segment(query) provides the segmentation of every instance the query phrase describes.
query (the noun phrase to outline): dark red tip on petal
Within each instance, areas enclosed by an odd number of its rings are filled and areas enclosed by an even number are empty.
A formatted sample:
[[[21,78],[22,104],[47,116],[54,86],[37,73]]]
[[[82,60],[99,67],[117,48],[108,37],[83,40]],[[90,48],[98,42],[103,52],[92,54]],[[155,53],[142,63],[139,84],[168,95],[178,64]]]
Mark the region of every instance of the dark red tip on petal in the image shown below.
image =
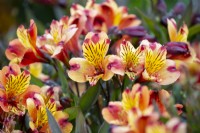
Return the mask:
[[[110,39],[106,39],[106,44],[110,44],[111,40],[110,42]]]
[[[150,43],[150,48],[153,50],[155,50],[156,46],[156,43]]]
[[[99,34],[95,33],[92,37],[91,39],[95,45],[98,41],[99,42],[100,39]]]
[[[79,64],[74,64],[70,66],[70,70],[76,71],[77,70],[81,67],[80,66]]]
[[[176,72],[177,71],[175,66],[170,66],[166,69],[170,72]]]
[[[88,44],[89,43],[89,39],[88,38],[84,40],[84,43]]]

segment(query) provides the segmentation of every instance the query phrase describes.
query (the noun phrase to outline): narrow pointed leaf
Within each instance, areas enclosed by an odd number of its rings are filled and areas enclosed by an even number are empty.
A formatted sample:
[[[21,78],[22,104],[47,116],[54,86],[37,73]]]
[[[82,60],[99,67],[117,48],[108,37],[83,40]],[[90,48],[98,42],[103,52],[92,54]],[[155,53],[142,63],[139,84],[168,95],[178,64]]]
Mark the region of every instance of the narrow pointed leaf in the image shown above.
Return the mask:
[[[75,133],[87,133],[86,126],[86,124],[84,116],[82,112],[81,111],[80,109],[78,112],[78,114],[76,118],[76,122]]]
[[[72,107],[65,109],[65,113],[66,111],[69,115],[69,121],[75,119],[77,116],[80,108],[75,106],[76,107]]]
[[[90,87],[82,96],[79,101],[79,103],[80,107],[84,114],[85,113],[86,113],[97,100],[100,92],[99,85],[98,83],[97,85]]]
[[[101,126],[98,132],[99,133],[108,133],[109,131],[109,127],[110,127],[108,123],[106,122],[104,122]]]
[[[52,132],[53,133],[62,133],[59,126],[58,125],[58,124],[51,113],[48,109],[46,109],[48,118],[48,121],[50,128]]]

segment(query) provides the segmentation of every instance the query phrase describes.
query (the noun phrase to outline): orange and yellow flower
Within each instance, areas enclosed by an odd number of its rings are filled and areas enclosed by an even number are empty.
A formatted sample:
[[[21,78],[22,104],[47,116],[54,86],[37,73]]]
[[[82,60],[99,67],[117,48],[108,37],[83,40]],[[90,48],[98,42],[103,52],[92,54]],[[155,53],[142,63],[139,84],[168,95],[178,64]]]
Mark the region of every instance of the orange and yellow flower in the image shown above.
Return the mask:
[[[70,24],[67,16],[63,16],[59,21],[53,20],[50,26],[50,31],[46,33],[42,36],[38,37],[37,44],[38,47],[42,49],[48,54],[53,57],[55,57],[59,58],[59,56],[68,56],[68,52],[71,51],[77,51],[79,50],[78,46],[74,46],[67,44],[70,41],[77,31],[77,29],[76,25]],[[65,55],[62,55],[63,54]]]
[[[148,114],[152,112],[152,107],[149,106],[149,91],[147,87],[145,86],[141,86],[140,84],[136,84],[132,87],[132,91],[128,89],[123,92],[122,97],[122,101],[120,102],[110,102],[108,107],[104,108],[102,111],[103,118],[110,124],[121,125],[127,125],[129,120],[128,116],[128,112],[133,109],[134,110],[135,110],[136,115]]]
[[[54,98],[54,95],[51,93],[47,93],[49,94],[35,94],[33,98],[28,98],[26,102],[27,104],[28,113],[30,121],[29,120],[29,125],[32,131],[40,132],[44,132],[51,133],[51,127],[49,127],[47,111],[45,110],[47,109],[51,112],[57,122],[60,127],[61,131],[64,133],[70,133],[72,130],[72,124],[68,122],[68,114],[58,110],[57,104],[58,100],[57,102]]]
[[[188,31],[187,25],[185,24],[183,24],[183,27],[182,25],[178,31],[176,23],[177,22],[173,19],[167,19],[168,29],[170,40],[172,42],[183,42],[187,43]]]
[[[128,14],[127,9],[126,7],[122,6],[118,6],[116,2],[113,0],[108,0],[104,2],[99,4],[92,0],[88,0],[88,1],[85,7],[82,6],[78,4],[74,4],[70,10],[71,14],[71,19],[74,23],[76,21],[81,22],[81,27],[79,26],[83,34],[84,34],[90,31],[102,31],[107,32],[111,27],[116,26],[120,29],[136,26],[140,25],[141,21],[133,14]]]
[[[151,90],[149,91],[150,95],[150,100],[149,104],[151,105],[156,104],[158,108],[158,109],[162,116],[169,117],[169,114],[166,109],[165,105],[168,104],[169,99],[170,97],[170,93],[167,91],[163,89],[162,89],[158,91],[156,90]],[[182,112],[183,105],[181,104],[175,104],[175,106],[177,109],[177,113],[180,115]]]
[[[118,6],[116,2],[113,0],[108,0],[97,6],[97,11],[98,9],[99,13],[104,19],[108,28],[112,27],[113,26],[117,26],[119,30],[120,29],[121,29],[129,27],[136,26],[140,25],[141,21],[135,16],[137,15],[132,14],[128,14],[127,9],[126,7],[122,6]],[[106,19],[109,18],[111,19]]]
[[[11,41],[5,53],[8,59],[11,60],[11,63],[16,63],[22,65],[20,66],[25,66],[35,62],[45,62],[44,56],[40,50],[38,48],[36,44],[37,38],[37,27],[34,21],[35,20],[30,20],[30,27],[27,29],[25,29],[23,25],[19,26],[17,30],[17,35],[18,39],[13,39],[15,40]]]
[[[69,62],[70,66],[70,70],[68,72],[69,77],[73,80],[77,82],[84,82],[89,81],[89,83],[94,86],[101,77],[104,81],[111,79],[114,74],[107,68],[108,62],[109,64],[108,60],[109,56],[106,56],[109,46],[110,41],[106,33],[102,32],[98,33],[93,33],[91,32],[86,35],[86,36],[82,46],[83,52],[83,56],[86,58],[72,58]]]
[[[17,115],[23,115],[25,112],[26,105],[24,101],[26,101],[27,98],[32,97],[35,93],[39,93],[40,92],[40,88],[34,85],[30,85],[30,75],[28,71],[25,71],[21,72],[19,66],[15,64],[9,66],[5,66],[1,71],[0,69],[0,82],[1,86],[0,91],[0,105],[4,112],[11,112]]]
[[[149,41],[145,40],[143,40],[140,44],[146,46],[145,57],[145,64],[144,68],[145,68],[144,72],[142,74],[144,79],[154,81],[160,84],[161,85],[167,85],[173,83],[179,78],[180,74],[180,73],[177,69],[176,71],[176,66],[174,61],[169,59],[166,59],[166,56],[167,52],[165,47],[158,43],[150,43]]]
[[[159,91],[158,91],[160,95],[153,95],[155,94],[153,90],[149,91],[147,87],[146,86],[142,86],[139,84],[135,84],[132,89],[132,90],[127,89],[123,92],[122,97],[122,101],[120,102],[109,102],[109,106],[103,109],[102,112],[103,117],[105,121],[112,125],[110,131],[113,133],[158,133],[162,132],[171,133],[176,133],[179,131],[184,131],[186,127],[185,123],[180,122],[180,120],[176,118],[174,118],[168,121],[167,124],[162,123],[159,119],[160,115],[159,114],[163,115],[162,116],[167,118],[166,115],[167,112],[164,105],[161,100],[161,98],[166,99],[170,96],[168,92],[163,90]],[[154,111],[154,105],[153,101],[155,101],[158,106],[158,109],[160,113]],[[176,127],[177,126],[176,130],[174,127]]]

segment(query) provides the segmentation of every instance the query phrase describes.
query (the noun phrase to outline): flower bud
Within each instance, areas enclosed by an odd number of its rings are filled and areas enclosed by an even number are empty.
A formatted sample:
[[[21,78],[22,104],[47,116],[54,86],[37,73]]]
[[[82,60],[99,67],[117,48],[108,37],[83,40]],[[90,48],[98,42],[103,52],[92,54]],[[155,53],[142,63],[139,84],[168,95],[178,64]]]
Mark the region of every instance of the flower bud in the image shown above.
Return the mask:
[[[125,28],[121,30],[122,32],[122,34],[124,34],[128,35],[132,37],[142,37],[146,35],[146,31],[145,31],[144,27],[140,26],[133,26],[135,27],[131,27]]]
[[[167,51],[167,57],[171,59],[178,59],[182,60],[180,59],[185,59],[191,56],[189,49],[187,44],[183,42],[169,42],[165,44]]]

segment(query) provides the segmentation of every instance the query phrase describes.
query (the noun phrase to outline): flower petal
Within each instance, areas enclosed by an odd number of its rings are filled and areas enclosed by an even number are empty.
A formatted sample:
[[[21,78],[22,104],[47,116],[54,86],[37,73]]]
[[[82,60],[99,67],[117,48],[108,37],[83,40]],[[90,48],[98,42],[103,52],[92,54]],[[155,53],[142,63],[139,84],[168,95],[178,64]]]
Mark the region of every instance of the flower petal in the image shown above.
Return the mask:
[[[174,83],[180,76],[180,73],[176,68],[175,62],[171,60],[167,59],[166,61],[166,65],[158,72],[159,74],[157,78],[157,82],[162,85],[166,85]]]
[[[87,81],[86,77],[89,76],[93,76],[95,72],[95,70],[94,66],[89,63],[86,59],[82,58],[73,58],[69,61],[70,69],[68,72],[69,77],[73,80],[77,82],[85,82]]]
[[[110,56],[106,56],[104,60],[103,60],[104,74],[102,78],[104,81],[110,80],[113,76],[115,74],[109,69],[108,64],[109,66],[109,60]]]
[[[35,54],[33,50],[29,49],[28,49],[24,55],[22,61],[21,59],[20,65],[21,67],[26,66],[32,63],[39,62],[45,62],[45,60],[44,59],[39,57]]]
[[[107,69],[112,71],[113,73],[118,74],[123,76],[125,72],[125,66],[122,59],[118,56],[114,55],[109,55],[108,62],[109,60],[108,66],[107,64]]]
[[[42,91],[41,90],[38,86],[34,85],[29,85],[27,89],[24,93],[19,96],[22,97],[22,104],[25,105],[26,105],[26,102],[28,98],[33,98],[36,93],[38,94]]]
[[[102,112],[102,113],[104,120],[110,124],[121,125],[126,125],[128,121],[127,120],[127,114],[123,109],[121,102],[109,102],[109,106],[103,109]]]
[[[4,66],[2,70],[0,70],[0,82],[2,85],[2,87],[5,87],[7,83],[7,76],[9,76],[11,74],[16,76],[20,74],[21,72],[20,67],[16,64],[12,64],[8,66]]]
[[[42,64],[40,63],[34,63],[29,65],[29,70],[32,75],[38,78],[39,76],[42,72]]]
[[[69,118],[68,114],[65,113],[61,111],[56,111],[58,112],[55,112],[54,116],[60,127],[63,133],[70,133],[72,131],[73,125],[69,122],[68,121],[68,116]]]
[[[12,59],[18,58],[20,60],[23,56],[26,50],[26,49],[21,43],[18,39],[16,39],[12,40],[10,43],[9,41],[9,45],[5,52],[6,56],[9,60],[14,60]]]
[[[33,48],[33,50],[36,46],[37,30],[37,28],[33,20],[30,20],[30,25],[29,29],[25,29],[23,25],[20,26],[17,30],[17,35],[19,40],[23,45],[24,47],[29,48]]]
[[[168,30],[169,36],[171,41],[176,41],[177,33],[177,28],[176,21],[173,19],[167,19]]]
[[[187,42],[188,32],[188,28],[186,24],[183,24],[183,26],[181,26],[178,32],[178,34],[176,40],[178,42]]]
[[[4,89],[0,88],[0,100],[1,98],[0,102],[0,106],[3,111],[8,112],[9,112],[8,105],[9,104],[5,101],[7,101],[6,97],[6,93]]]
[[[135,84],[133,85],[131,93],[136,94],[136,93],[140,93],[139,102],[139,107],[141,111],[145,110],[149,105],[150,95],[149,96],[149,91],[147,86],[143,86],[137,83],[138,84]]]
[[[138,26],[142,23],[141,22],[136,16],[137,15],[130,14],[132,15],[128,15],[124,17],[123,17],[119,24],[118,28],[121,29],[133,26]]]

